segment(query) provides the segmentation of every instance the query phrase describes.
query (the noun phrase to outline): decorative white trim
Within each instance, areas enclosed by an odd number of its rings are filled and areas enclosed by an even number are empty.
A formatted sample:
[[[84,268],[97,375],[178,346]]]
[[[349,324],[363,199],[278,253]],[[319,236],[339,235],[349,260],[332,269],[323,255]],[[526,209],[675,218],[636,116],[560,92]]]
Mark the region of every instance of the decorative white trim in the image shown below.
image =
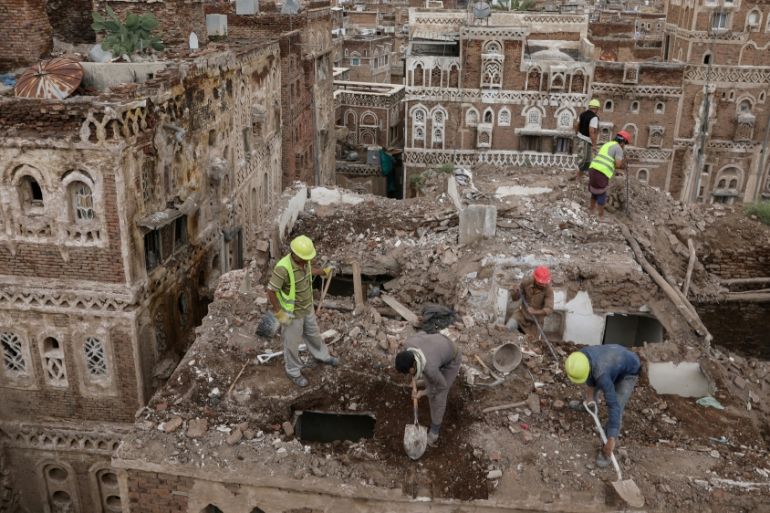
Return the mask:
[[[574,169],[577,165],[577,155],[511,151],[509,150],[489,150],[485,151],[469,150],[432,150],[412,148],[407,148],[404,152],[404,161],[406,165],[414,167],[433,167],[438,165],[450,163],[459,166],[470,167],[481,164],[487,164],[498,167],[546,167],[564,169]]]
[[[626,85],[595,82],[590,85],[593,95],[610,96],[641,97],[657,97],[664,96],[679,97],[684,93],[682,87],[647,85]]]
[[[116,426],[108,427],[101,424],[93,430],[83,429],[68,429],[64,427],[13,423],[2,423],[0,427],[0,442],[7,447],[63,452],[81,452],[111,456],[117,448],[123,437],[131,431],[132,426],[128,425],[123,429]]]
[[[704,65],[694,66],[690,65],[685,68],[684,79],[690,82],[697,83],[704,83],[708,81],[712,83],[720,82],[733,84],[738,83],[763,84],[770,84],[770,67],[738,66],[708,66]]]
[[[567,106],[575,108],[584,108],[589,98],[587,94],[575,93],[553,93],[534,91],[525,91],[464,89],[428,88],[416,87],[406,87],[406,101],[417,101],[454,102],[517,105],[535,105],[556,107]]]

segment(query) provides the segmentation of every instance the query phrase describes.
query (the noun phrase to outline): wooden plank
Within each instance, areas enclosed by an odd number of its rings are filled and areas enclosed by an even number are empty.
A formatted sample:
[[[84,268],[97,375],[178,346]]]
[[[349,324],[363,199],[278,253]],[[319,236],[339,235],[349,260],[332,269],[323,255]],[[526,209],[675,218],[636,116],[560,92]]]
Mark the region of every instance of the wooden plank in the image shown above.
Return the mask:
[[[354,284],[354,288],[355,310],[359,312],[364,308],[363,287],[362,288],[361,268],[360,263],[356,261],[351,263]]]
[[[418,321],[418,316],[394,298],[386,294],[382,294],[380,297],[384,302],[399,314],[399,315],[412,324],[416,324]]]
[[[689,259],[685,279],[683,286],[683,295],[687,298],[691,282],[692,273],[696,259],[696,251],[692,240],[688,238],[687,243],[689,251]]]

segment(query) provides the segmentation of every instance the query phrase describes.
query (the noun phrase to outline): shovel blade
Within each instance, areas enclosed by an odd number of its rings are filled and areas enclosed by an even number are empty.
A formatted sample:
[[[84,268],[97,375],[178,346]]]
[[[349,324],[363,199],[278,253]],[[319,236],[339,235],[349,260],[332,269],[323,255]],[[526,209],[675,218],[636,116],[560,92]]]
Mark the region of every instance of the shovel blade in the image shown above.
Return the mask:
[[[419,459],[424,453],[427,447],[427,428],[416,424],[409,424],[405,427],[404,438],[404,445],[405,451],[410,458],[414,460]]]
[[[612,486],[620,497],[630,506],[636,508],[642,508],[646,502],[641,491],[633,480],[629,479],[612,482]]]

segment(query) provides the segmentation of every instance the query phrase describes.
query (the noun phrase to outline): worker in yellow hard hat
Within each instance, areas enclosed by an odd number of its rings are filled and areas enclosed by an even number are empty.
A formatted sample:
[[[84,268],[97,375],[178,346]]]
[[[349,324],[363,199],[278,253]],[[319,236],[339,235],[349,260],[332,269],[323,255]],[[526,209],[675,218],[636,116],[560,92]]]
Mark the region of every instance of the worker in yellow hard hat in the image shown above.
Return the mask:
[[[312,284],[313,276],[325,276],[328,280],[333,272],[331,267],[322,268],[312,267],[311,262],[317,254],[311,239],[303,234],[292,240],[290,244],[291,252],[278,261],[273,270],[267,289],[267,296],[276,317],[282,326],[283,350],[286,374],[299,387],[308,386],[308,381],[301,373],[302,364],[298,354],[300,344],[305,341],[308,351],[315,360],[336,367],[339,363],[337,358],[330,355],[327,346],[323,341],[314,311]]]
[[[637,382],[641,367],[639,358],[635,353],[620,345],[612,344],[585,347],[570,354],[565,361],[565,371],[568,377],[573,383],[586,385],[585,394],[586,403],[597,402],[597,390],[602,392],[608,408],[608,419],[605,429],[607,441],[597,456],[597,466],[606,467],[610,462],[610,458],[619,435],[624,408]],[[570,408],[583,410],[583,405],[578,401],[570,401]]]
[[[599,123],[600,119],[597,113],[601,105],[600,101],[595,98],[590,101],[586,110],[579,115],[575,122],[574,128],[576,135],[576,139],[579,159],[577,173],[575,177],[579,181],[582,173],[586,173],[598,148],[597,142]]]

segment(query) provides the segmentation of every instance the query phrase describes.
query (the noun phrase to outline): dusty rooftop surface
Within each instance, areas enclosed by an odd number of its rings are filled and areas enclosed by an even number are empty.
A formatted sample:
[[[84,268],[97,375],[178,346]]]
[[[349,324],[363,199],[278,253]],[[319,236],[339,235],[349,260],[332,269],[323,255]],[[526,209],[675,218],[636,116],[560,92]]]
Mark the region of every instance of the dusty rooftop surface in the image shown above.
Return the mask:
[[[638,349],[643,362],[700,361],[724,410],[702,407],[692,398],[657,394],[644,372],[627,406],[618,453],[623,471],[640,485],[649,511],[770,512],[770,467],[768,463],[770,368],[767,362],[706,345],[639,266],[618,225],[625,221],[657,268],[681,280],[688,264],[677,237],[695,237],[709,226],[752,226],[756,234],[767,234],[759,224],[729,210],[686,208],[648,187],[632,182],[631,213],[626,217],[616,208],[610,223],[600,223],[587,213],[584,187],[545,170],[522,176],[478,169],[457,194],[461,201],[497,205],[497,234],[469,246],[458,246],[458,214],[446,189],[447,174],[436,173],[425,182],[426,197],[401,202],[377,197],[350,197],[347,206],[323,200],[330,195],[316,189],[293,229],[315,239],[320,260],[337,263],[341,277],[318,317],[331,351],[343,361],[339,368],[318,366],[305,370],[311,386],[299,390],[285,377],[280,356],[260,366],[256,355],[281,349],[280,337],[267,339],[253,334],[265,307],[264,276],[255,266],[223,276],[195,343],[165,386],[138,415],[136,430],[123,442],[114,460],[185,474],[276,483],[292,480],[292,487],[389,499],[476,500],[475,505],[544,511],[616,511],[619,507],[608,485],[615,478],[614,471],[595,468],[594,457],[599,443],[589,417],[564,405],[581,394],[580,388],[570,384],[545,346],[496,327],[490,296],[496,287],[512,287],[538,263],[549,263],[563,304],[586,291],[596,312],[652,312],[664,326],[665,341]],[[458,315],[445,332],[459,343],[464,354],[463,369],[452,391],[439,445],[415,463],[408,459],[402,447],[404,425],[411,420],[411,402],[407,380],[391,368],[399,343],[416,328],[382,303],[386,292],[418,314],[428,301],[452,307]],[[374,438],[326,443],[299,441],[294,435],[294,413],[311,410],[375,415]],[[517,341],[525,352],[522,364],[495,387],[475,356],[491,364],[491,350],[506,341]],[[369,296],[366,309],[356,312],[345,281],[353,260],[361,262]],[[699,263],[694,274],[692,289],[696,297],[713,297],[719,286]],[[578,339],[553,342],[561,356],[575,349]],[[486,413],[483,408],[521,401],[522,406]],[[426,402],[421,405],[420,423],[429,424]],[[623,192],[616,190],[612,202],[622,209]]]

